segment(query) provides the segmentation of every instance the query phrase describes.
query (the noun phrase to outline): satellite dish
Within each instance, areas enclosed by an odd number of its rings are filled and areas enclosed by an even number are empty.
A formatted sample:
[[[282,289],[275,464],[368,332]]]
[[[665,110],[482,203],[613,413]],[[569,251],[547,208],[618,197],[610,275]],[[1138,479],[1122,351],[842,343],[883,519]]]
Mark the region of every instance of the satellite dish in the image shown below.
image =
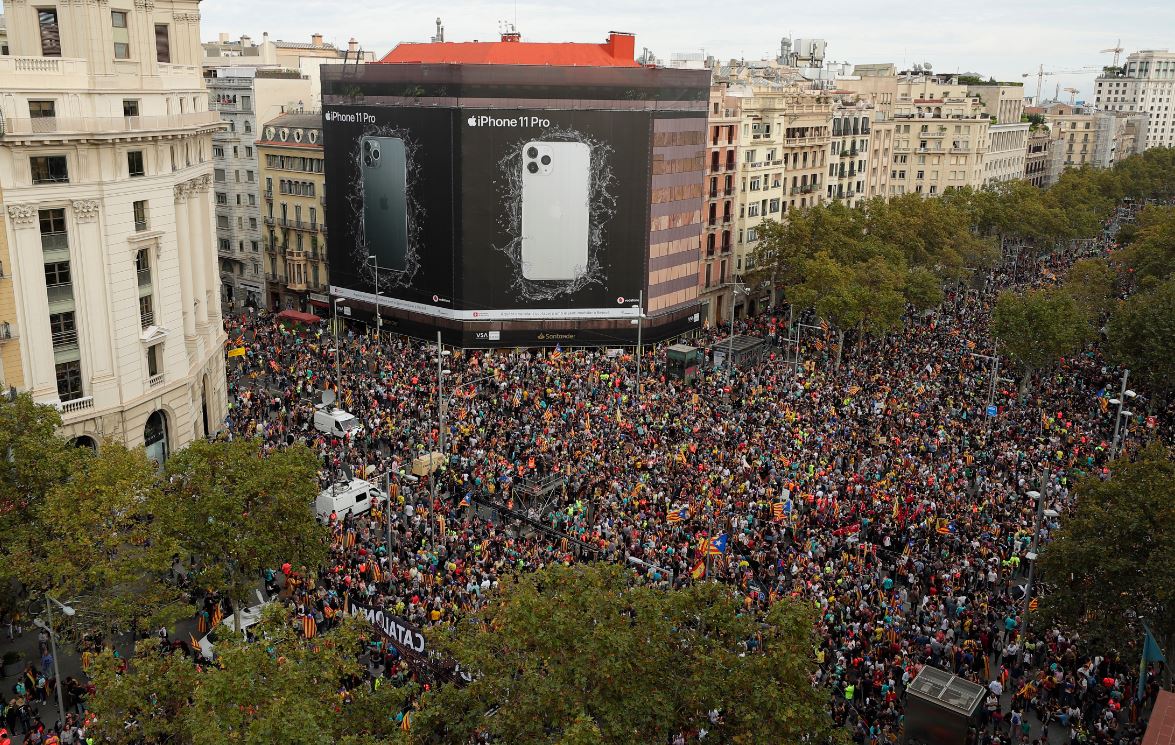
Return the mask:
[[[932,70],[932,64],[929,62],[924,62],[923,64],[923,68],[928,71]]]
[[[329,406],[335,403],[337,397],[333,390],[324,390],[322,394],[322,400],[323,404]]]

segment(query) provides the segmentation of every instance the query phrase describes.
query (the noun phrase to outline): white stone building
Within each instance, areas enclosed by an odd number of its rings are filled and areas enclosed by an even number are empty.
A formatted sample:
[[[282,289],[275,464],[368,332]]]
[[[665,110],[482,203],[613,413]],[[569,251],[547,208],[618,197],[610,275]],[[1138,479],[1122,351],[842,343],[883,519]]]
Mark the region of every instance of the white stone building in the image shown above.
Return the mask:
[[[1140,51],[1130,54],[1122,68],[1106,68],[1106,74],[1096,77],[1094,107],[1100,111],[1148,114],[1144,132],[1140,132],[1139,151],[1147,148],[1175,146],[1175,107],[1172,102],[1175,97],[1175,54],[1165,49]]]
[[[221,119],[210,107],[201,72],[198,0],[111,0],[107,2],[30,4],[21,0],[5,0],[11,56],[0,57],[0,196],[15,302],[9,328],[21,349],[22,386],[39,401],[59,406],[66,434],[92,446],[109,437],[132,446],[144,444],[155,459],[223,426],[226,405],[223,334],[218,290],[212,186],[212,139]]]

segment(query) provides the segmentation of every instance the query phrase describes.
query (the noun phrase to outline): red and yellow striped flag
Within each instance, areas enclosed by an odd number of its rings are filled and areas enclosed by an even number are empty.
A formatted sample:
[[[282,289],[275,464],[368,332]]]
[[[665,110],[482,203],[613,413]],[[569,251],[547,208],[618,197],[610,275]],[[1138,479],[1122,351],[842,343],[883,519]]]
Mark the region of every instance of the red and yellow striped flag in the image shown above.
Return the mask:
[[[309,639],[315,637],[317,633],[317,625],[312,615],[305,615],[302,622],[303,626],[303,631],[305,638]]]

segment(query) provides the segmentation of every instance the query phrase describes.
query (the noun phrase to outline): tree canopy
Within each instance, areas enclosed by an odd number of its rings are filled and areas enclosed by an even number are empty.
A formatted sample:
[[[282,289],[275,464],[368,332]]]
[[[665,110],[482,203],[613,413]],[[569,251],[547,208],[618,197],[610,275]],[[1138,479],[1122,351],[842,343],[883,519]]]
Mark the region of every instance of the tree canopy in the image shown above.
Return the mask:
[[[1109,349],[1111,358],[1145,383],[1154,394],[1165,400],[1175,391],[1175,276],[1149,290],[1137,293],[1127,300],[1111,318],[1109,325]]]
[[[487,732],[498,741],[523,744],[665,742],[676,733],[709,729],[716,741],[736,743],[789,742],[833,736],[834,726],[825,713],[825,693],[812,687],[809,676],[814,670],[813,618],[808,608],[782,600],[765,615],[747,612],[727,588],[713,582],[671,591],[635,586],[624,569],[601,565],[557,566],[509,579],[500,590],[500,600],[434,635],[439,649],[466,669],[476,671],[473,682],[463,687],[446,686],[424,696],[422,710],[413,718],[412,740],[421,743],[465,742],[475,732]],[[717,710],[722,718],[711,725],[708,713]]]
[[[1078,350],[1088,336],[1089,328],[1086,320],[1073,297],[1062,289],[1035,289],[1019,294],[1009,291],[1002,292],[997,299],[992,316],[991,331],[1000,344],[1000,349],[1011,355],[1020,365],[1022,374],[1021,391],[1027,390],[1032,373],[1050,368],[1063,357]]]
[[[306,446],[293,446],[263,456],[259,441],[236,440],[229,442],[196,442],[167,460],[164,491],[173,507],[168,513],[168,532],[189,552],[197,556],[200,563],[193,569],[194,578],[200,586],[224,593],[237,613],[255,588],[258,575],[266,568],[279,566],[287,560],[315,568],[325,557],[327,541],[326,529],[318,524],[311,505],[317,493],[318,462]]]
[[[1169,449],[1157,442],[1138,452],[1133,461],[1120,459],[1112,464],[1108,481],[1091,475],[1075,487],[1076,502],[1051,542],[1043,549],[1041,559],[1042,577],[1050,588],[1041,601],[1041,610],[1048,618],[1078,632],[1096,648],[1121,650],[1142,641],[1140,618],[1145,618],[1160,639],[1175,640],[1175,462]]]

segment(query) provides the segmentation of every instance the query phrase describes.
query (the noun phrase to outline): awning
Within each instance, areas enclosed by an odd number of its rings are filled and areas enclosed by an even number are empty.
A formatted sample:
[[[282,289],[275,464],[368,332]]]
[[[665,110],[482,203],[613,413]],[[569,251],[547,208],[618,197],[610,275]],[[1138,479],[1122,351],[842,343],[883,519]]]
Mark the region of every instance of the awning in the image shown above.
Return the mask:
[[[308,299],[308,303],[312,306],[325,309],[329,309],[330,305],[329,302],[317,300],[313,298]]]
[[[321,322],[323,319],[314,314],[293,310],[284,310],[277,314],[277,318],[290,321],[307,324],[313,324]]]

